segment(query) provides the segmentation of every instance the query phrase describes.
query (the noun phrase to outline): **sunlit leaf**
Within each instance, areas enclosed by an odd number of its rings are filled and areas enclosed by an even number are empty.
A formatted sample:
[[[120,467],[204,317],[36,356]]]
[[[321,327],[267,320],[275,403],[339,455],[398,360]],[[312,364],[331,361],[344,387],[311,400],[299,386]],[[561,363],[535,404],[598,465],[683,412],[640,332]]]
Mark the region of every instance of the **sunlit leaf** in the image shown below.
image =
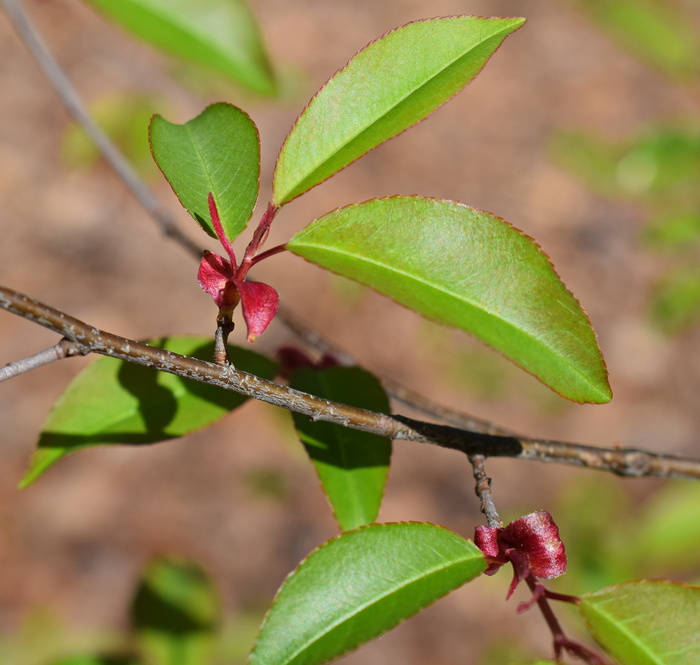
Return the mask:
[[[213,193],[226,237],[232,240],[244,230],[252,213],[258,194],[259,184],[260,152],[257,128],[246,113],[228,103],[217,103],[208,107],[198,116],[183,125],[173,124],[159,116],[153,116],[150,128],[151,149],[155,160],[184,207],[209,235],[216,237],[210,218],[207,194]]]
[[[505,38],[525,22],[523,18],[485,18],[470,16],[454,16],[413,22],[388,33],[362,50],[319,91],[299,117],[282,147],[275,170],[273,186],[275,204],[283,205],[331,176],[370,150],[424,118],[454,95],[475,77]]]
[[[322,421],[313,422],[306,416],[293,414],[296,429],[315,467],[341,530],[349,530],[377,520],[389,467],[391,452],[391,441],[375,435]],[[359,368],[338,366],[320,370],[302,367],[293,373],[290,385],[295,388],[330,400],[385,413],[390,411],[389,401],[379,382],[374,376]]]
[[[363,283],[430,319],[468,332],[499,351],[566,398],[581,402],[608,402],[611,396],[606,371],[590,321],[556,274],[548,258],[531,239],[501,219],[455,202],[417,197],[394,197],[369,201],[336,210],[310,224],[291,239],[286,248],[316,264]]]
[[[57,461],[69,453],[88,447],[117,444],[143,445],[180,437],[210,425],[245,402],[247,398],[239,394],[113,358],[101,357],[89,365],[71,382],[57,402],[43,426],[38,445],[20,487],[26,487]],[[213,343],[208,338],[186,337],[172,337],[158,340],[150,340],[150,344],[181,354],[211,360],[213,356]],[[231,347],[230,355],[238,368],[271,379],[275,373],[275,364],[263,356],[246,349]]]
[[[147,569],[134,597],[131,610],[131,619],[139,651],[147,657],[147,662],[156,665],[207,665],[210,661],[214,637],[219,624],[219,600],[210,578],[196,565],[189,562],[168,558],[155,561]]]
[[[700,588],[666,581],[641,581],[610,587],[599,592],[583,596],[580,605],[581,612],[596,640],[622,665],[693,665],[700,662]]]
[[[166,52],[208,67],[226,75],[236,82],[256,92],[268,95],[275,94],[276,86],[258,23],[245,0],[85,0],[100,11],[152,45]]]
[[[473,544],[443,527],[419,523],[374,524],[348,532],[328,542],[312,553],[286,580],[264,622],[250,658],[251,665],[320,665],[383,633],[444,595],[479,575],[486,567],[483,557]]]

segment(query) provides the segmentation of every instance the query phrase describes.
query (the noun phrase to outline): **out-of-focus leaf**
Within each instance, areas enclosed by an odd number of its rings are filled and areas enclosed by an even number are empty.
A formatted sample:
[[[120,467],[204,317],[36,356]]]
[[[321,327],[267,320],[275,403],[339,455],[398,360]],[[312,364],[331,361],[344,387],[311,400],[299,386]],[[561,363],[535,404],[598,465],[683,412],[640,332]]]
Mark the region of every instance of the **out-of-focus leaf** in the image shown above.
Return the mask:
[[[579,178],[590,188],[596,192],[605,196],[615,196],[619,194],[616,179],[616,173],[617,165],[620,154],[619,150],[596,137],[584,132],[561,131],[554,134],[549,145],[549,151],[554,161],[560,166]]]
[[[163,101],[149,95],[110,95],[99,100],[90,107],[90,115],[102,129],[119,148],[141,176],[150,179],[158,175],[148,145],[148,127],[154,108],[163,107]],[[62,157],[71,168],[85,168],[93,165],[100,158],[100,151],[93,141],[79,125],[73,124],[67,129],[62,146]]]
[[[472,16],[455,16],[413,22],[389,32],[363,49],[324,85],[298,118],[281,149],[273,179],[274,203],[281,205],[290,201],[328,178],[370,150],[424,118],[454,95],[476,76],[503,40],[526,21],[521,18],[483,18]]]
[[[595,639],[622,665],[693,665],[700,662],[700,588],[666,581],[641,581],[610,587],[596,593],[583,595],[579,608]]]
[[[293,413],[296,430],[314,465],[341,529],[346,531],[376,520],[379,510],[388,473],[392,446],[391,441],[375,435],[322,421],[313,422],[307,417]],[[389,401],[378,380],[372,375],[360,368],[339,366],[320,370],[302,367],[293,373],[290,383],[292,387],[326,399],[385,413],[390,411]]]
[[[611,397],[605,366],[587,316],[557,276],[549,260],[533,240],[499,218],[455,202],[413,196],[371,200],[336,210],[310,224],[291,239],[286,248],[318,265],[368,285],[426,317],[468,332],[497,350],[563,396],[578,402],[607,402]]]
[[[388,630],[454,589],[477,577],[486,567],[483,556],[473,544],[443,527],[419,523],[375,524],[346,533],[326,543],[307,557],[283,584],[262,626],[250,658],[251,665],[319,665],[339,656]]]
[[[89,365],[71,382],[57,402],[43,426],[38,445],[20,487],[25,487],[35,480],[59,459],[70,453],[87,447],[116,444],[142,445],[180,437],[210,425],[245,402],[247,398],[239,394],[116,359],[103,356]],[[149,340],[150,344],[184,355],[210,360],[213,356],[213,342],[203,337],[173,337],[157,340]],[[257,375],[272,378],[276,370],[275,362],[246,349],[232,347],[229,351],[237,367]]]
[[[208,234],[217,237],[210,219],[208,200],[209,193],[213,194],[226,236],[232,240],[244,230],[255,206],[259,188],[260,150],[257,128],[246,113],[234,106],[226,103],[217,103],[208,107],[198,116],[182,125],[173,124],[158,116],[153,117],[150,127],[150,140],[153,157],[184,207]]]
[[[213,639],[219,624],[219,600],[211,581],[198,565],[188,562],[170,558],[155,561],[147,569],[134,597],[131,610],[133,629],[140,652],[144,654],[148,663],[155,665],[206,665],[209,661],[213,644]]]
[[[128,655],[102,655],[82,654],[63,658],[57,661],[52,661],[49,665],[140,665],[141,661],[134,656]]]
[[[694,265],[680,268],[671,272],[663,278],[652,295],[651,316],[653,321],[660,329],[668,334],[678,333],[697,322],[700,318],[700,268]]]
[[[226,237],[231,241],[245,229],[258,197],[260,170],[260,141],[257,128],[247,114],[234,106],[222,102],[209,106],[196,117],[182,125],[174,124],[157,115],[152,118],[149,133],[153,157],[182,204],[197,222],[213,239],[217,237],[209,215],[209,193],[213,194]]]
[[[276,85],[259,26],[247,3],[243,0],[85,0],[104,14],[152,45],[166,52],[208,67],[226,75],[236,82],[258,93],[269,95],[276,94]]]
[[[667,76],[684,80],[696,76],[700,71],[700,33],[693,26],[693,21],[683,11],[680,4],[659,0],[576,0],[576,5],[623,46],[644,62],[664,72]]]
[[[676,215],[671,217],[660,219],[649,225],[645,231],[645,237],[651,246],[663,249],[682,249],[688,246],[700,244],[700,209],[699,211]]]
[[[696,484],[689,484],[678,481],[674,484],[668,484],[646,507],[645,511],[637,517],[638,530],[635,536],[639,544],[631,546],[643,560],[647,570],[659,570],[667,575],[669,566],[678,571],[690,572],[697,571],[697,554],[700,549],[700,522],[697,518],[698,505],[700,505],[700,487]]]
[[[666,194],[673,194],[676,198],[687,189],[697,198],[697,183],[700,178],[700,130],[697,125],[689,124],[685,126],[661,126],[649,128],[631,141],[621,156],[616,169],[616,178],[622,190],[633,195],[648,194],[656,196]]]

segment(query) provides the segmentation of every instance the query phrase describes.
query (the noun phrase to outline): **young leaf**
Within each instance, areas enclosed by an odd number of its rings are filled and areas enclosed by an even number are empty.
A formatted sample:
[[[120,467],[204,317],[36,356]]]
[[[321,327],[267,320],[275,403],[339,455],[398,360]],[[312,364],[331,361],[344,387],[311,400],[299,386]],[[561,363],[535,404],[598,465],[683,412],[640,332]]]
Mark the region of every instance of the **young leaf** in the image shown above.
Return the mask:
[[[258,130],[248,115],[236,107],[226,103],[217,103],[208,107],[199,115],[183,125],[172,124],[156,114],[153,118],[150,127],[150,140],[153,157],[182,204],[209,235],[216,237],[210,218],[207,194],[213,193],[226,237],[232,240],[244,230],[251,215],[258,196],[260,155]]]
[[[682,584],[659,580],[634,582],[610,587],[582,597],[580,607],[583,616],[596,640],[622,665],[690,665],[700,662],[700,588]]]
[[[26,487],[62,457],[80,449],[95,446],[117,444],[141,445],[177,438],[210,425],[243,403],[247,398],[238,394],[109,357],[102,357],[93,362],[74,379],[59,399],[44,424],[37,447],[20,487]],[[180,354],[206,359],[213,358],[213,344],[208,338],[188,337],[172,337],[159,340],[150,340],[151,344]],[[230,354],[238,368],[272,379],[276,370],[275,363],[256,353],[243,348],[231,347]]]
[[[100,11],[152,45],[166,52],[205,66],[224,74],[239,84],[261,94],[272,95],[276,93],[276,85],[258,24],[247,3],[241,0],[86,0]]]
[[[377,199],[336,210],[313,222],[290,240],[286,248],[314,263],[369,286],[426,317],[470,333],[503,354],[563,396],[578,402],[607,402],[611,397],[606,370],[589,320],[574,297],[561,282],[549,260],[533,240],[499,218],[455,202],[414,196]]]
[[[380,144],[423,119],[459,91],[476,76],[503,40],[526,21],[521,18],[485,18],[470,16],[455,16],[417,21],[393,30],[364,48],[324,85],[298,118],[281,149],[273,179],[273,200],[279,207],[315,186]]]
[[[263,623],[249,661],[251,665],[320,665],[383,633],[444,595],[478,576],[486,567],[483,556],[471,542],[442,527],[423,523],[370,524],[332,539],[310,554],[285,581]]]
[[[321,421],[313,422],[307,417],[293,413],[296,430],[315,467],[341,530],[346,531],[376,520],[380,507],[389,467],[391,452],[391,441],[375,435]],[[293,373],[290,384],[294,388],[328,399],[376,411],[388,413],[390,408],[387,396],[376,378],[360,368],[339,366],[320,370],[302,367]]]
[[[211,662],[213,640],[219,621],[219,600],[211,581],[199,567],[191,563],[171,558],[156,561],[149,566],[136,592],[131,609],[131,619],[139,650],[152,665],[206,665]]]

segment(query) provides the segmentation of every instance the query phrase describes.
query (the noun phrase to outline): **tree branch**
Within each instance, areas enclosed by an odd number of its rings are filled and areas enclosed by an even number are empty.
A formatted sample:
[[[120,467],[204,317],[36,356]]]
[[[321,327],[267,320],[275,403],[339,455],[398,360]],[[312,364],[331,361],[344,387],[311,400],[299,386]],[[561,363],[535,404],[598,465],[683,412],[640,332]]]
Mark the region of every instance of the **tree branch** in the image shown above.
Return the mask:
[[[524,437],[499,436],[374,412],[319,398],[238,370],[231,366],[224,366],[173,353],[103,331],[14,290],[0,286],[0,307],[21,317],[52,330],[69,340],[79,354],[96,353],[113,357],[233,391],[308,416],[314,420],[321,420],[372,433],[388,438],[436,445],[471,455],[482,455],[486,457],[507,457],[559,463],[613,472],[622,476],[638,477],[642,476],[700,478],[700,460],[652,453],[634,449],[602,448],[565,442],[541,440]]]
[[[199,261],[202,250],[180,230],[171,214],[159,202],[139,177],[119,150],[91,119],[79,95],[53,56],[44,44],[26,13],[20,0],[1,0],[18,35],[31,53],[72,116],[85,130],[93,140],[107,162],[167,237],[173,240]],[[446,408],[429,400],[418,393],[387,377],[380,377],[385,388],[393,399],[442,422],[487,434],[498,434],[510,437],[513,433],[488,421]],[[353,356],[332,343],[285,308],[280,306],[277,316],[303,343],[321,353],[331,353],[341,364],[348,365],[358,364]]]

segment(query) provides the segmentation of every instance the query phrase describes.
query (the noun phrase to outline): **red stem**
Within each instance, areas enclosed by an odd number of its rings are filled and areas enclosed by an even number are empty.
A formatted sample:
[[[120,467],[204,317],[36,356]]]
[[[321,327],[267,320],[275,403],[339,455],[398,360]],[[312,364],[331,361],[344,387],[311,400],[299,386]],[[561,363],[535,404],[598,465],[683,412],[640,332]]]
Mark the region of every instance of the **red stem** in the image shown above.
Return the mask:
[[[244,281],[248,271],[256,261],[254,259],[262,246],[268,237],[271,224],[279,209],[271,202],[262,217],[245,252],[243,259],[238,269],[235,274],[236,281]]]

